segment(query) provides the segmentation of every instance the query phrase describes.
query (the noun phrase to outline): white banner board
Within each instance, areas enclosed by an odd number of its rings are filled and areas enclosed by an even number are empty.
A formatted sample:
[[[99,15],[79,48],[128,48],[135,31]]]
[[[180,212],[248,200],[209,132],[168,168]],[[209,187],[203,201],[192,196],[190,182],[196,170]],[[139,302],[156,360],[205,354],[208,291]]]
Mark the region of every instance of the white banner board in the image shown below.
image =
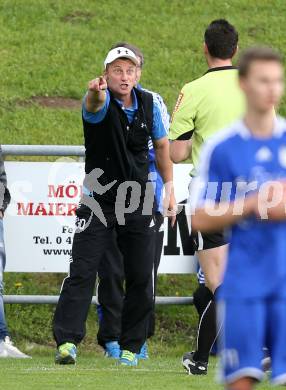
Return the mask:
[[[75,217],[74,212],[80,198],[84,173],[84,163],[65,158],[56,162],[6,162],[5,164],[12,201],[6,212],[4,220],[6,252],[7,258],[6,271],[15,272],[67,272],[69,264],[72,242]],[[190,250],[186,249],[187,243],[182,242],[181,237],[186,241],[188,237],[187,226],[185,218],[182,214],[174,229],[167,225],[169,221],[165,220],[165,234],[162,258],[159,273],[188,273],[196,271],[196,262]],[[188,191],[190,164],[181,164],[174,167],[176,196],[178,203],[187,198]]]

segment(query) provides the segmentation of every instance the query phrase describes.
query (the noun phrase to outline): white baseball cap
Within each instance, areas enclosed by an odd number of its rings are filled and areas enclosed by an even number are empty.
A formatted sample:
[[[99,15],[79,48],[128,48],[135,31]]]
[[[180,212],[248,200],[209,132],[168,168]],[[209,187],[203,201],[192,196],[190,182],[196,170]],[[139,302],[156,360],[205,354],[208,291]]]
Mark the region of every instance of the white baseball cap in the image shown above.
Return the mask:
[[[127,58],[131,60],[135,65],[139,65],[138,59],[137,58],[134,52],[124,47],[118,47],[109,51],[104,62],[104,66],[106,70],[107,65],[111,63],[117,59],[122,58]]]

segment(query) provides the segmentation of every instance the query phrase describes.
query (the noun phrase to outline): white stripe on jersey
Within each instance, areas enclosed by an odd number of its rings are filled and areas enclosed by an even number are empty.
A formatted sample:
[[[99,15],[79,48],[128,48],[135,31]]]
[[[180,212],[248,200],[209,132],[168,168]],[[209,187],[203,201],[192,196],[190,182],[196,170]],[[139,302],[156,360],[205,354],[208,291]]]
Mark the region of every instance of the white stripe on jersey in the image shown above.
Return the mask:
[[[167,134],[169,133],[170,121],[170,116],[168,113],[168,111],[163,99],[158,93],[151,91],[147,89],[143,88],[143,90],[152,94],[153,98],[153,102],[159,106],[161,114],[162,120],[162,122],[165,128]]]
[[[196,233],[198,234],[198,250],[203,250],[203,243],[204,245],[203,241],[203,238],[201,232]]]

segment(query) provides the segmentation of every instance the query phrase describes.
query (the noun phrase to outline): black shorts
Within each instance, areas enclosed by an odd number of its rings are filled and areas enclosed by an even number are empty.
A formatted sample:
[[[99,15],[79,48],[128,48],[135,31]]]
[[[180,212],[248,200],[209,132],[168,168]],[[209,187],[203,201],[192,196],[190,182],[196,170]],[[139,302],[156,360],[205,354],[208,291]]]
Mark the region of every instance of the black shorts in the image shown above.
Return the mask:
[[[190,239],[187,246],[188,247],[190,252],[193,254],[197,251],[210,249],[222,246],[228,244],[228,240],[223,230],[218,232],[211,233],[191,232],[191,233],[189,237]],[[187,198],[179,203],[179,205],[183,205],[184,207],[187,202]],[[180,218],[181,218],[181,214],[185,214],[185,207],[183,209],[183,213],[180,213],[177,217],[177,222],[179,217]]]
[[[227,244],[228,242],[225,237],[224,231],[217,231],[219,232],[209,233],[205,233],[197,232],[191,233],[190,239],[191,237],[192,244],[195,249],[195,251],[204,250],[210,249],[222,246]],[[189,191],[190,189],[190,184],[189,186]]]
[[[193,243],[194,247],[196,251],[210,249],[222,246],[228,243],[226,239],[225,235],[223,231],[219,231],[221,232],[208,233],[204,233],[198,232],[191,233],[190,237]]]

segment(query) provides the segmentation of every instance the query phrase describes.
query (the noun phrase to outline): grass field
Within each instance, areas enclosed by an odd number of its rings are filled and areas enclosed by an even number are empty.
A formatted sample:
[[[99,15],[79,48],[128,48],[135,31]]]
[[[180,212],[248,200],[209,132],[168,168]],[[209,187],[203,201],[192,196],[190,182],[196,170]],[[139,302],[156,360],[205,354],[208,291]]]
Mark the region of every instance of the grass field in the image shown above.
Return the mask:
[[[53,355],[52,351],[35,355],[33,359],[21,360],[9,360],[1,361],[0,368],[0,388],[7,390],[34,390],[45,389],[49,390],[53,389],[66,390],[80,389],[87,390],[91,389],[102,390],[110,389],[119,390],[133,389],[144,390],[172,390],[176,389],[181,390],[218,390],[223,388],[214,381],[218,370],[216,358],[211,360],[209,368],[209,375],[205,377],[200,377],[188,376],[182,368],[178,357],[174,355],[174,351],[169,350],[169,354],[159,355],[148,361],[141,362],[137,368],[123,367],[118,366],[116,362],[105,358],[100,354],[83,353],[79,358],[76,366],[58,366],[53,363]],[[269,389],[269,384],[265,382],[256,388],[259,390],[264,390]]]
[[[286,54],[286,0],[156,0],[135,0],[128,2],[113,0],[0,0],[0,75],[0,144],[79,144],[83,143],[80,109],[80,102],[89,80],[102,72],[102,62],[109,47],[118,40],[127,40],[141,47],[146,57],[146,64],[143,74],[142,85],[161,93],[171,113],[181,86],[205,72],[206,66],[202,53],[203,30],[212,19],[225,17],[235,24],[240,34],[240,49],[256,43],[272,45]],[[194,378],[185,376],[180,366],[180,358],[183,352],[191,349],[196,328],[196,316],[193,307],[161,307],[157,309],[158,319],[157,333],[151,347],[154,358],[135,369],[120,369],[112,362],[102,359],[98,350],[92,354],[96,331],[96,316],[92,308],[87,323],[88,333],[82,348],[84,352],[76,367],[69,368],[55,367],[53,363],[52,337],[50,324],[54,308],[50,306],[16,305],[6,305],[7,319],[13,339],[25,350],[34,356],[33,360],[22,361],[0,360],[0,390],[21,389],[125,389],[129,387],[141,389],[174,389],[215,390],[221,388],[213,381],[215,361],[211,362],[210,375],[206,378]],[[58,294],[63,275],[5,274],[7,294]],[[157,295],[190,295],[194,289],[195,281],[192,277],[160,276]],[[279,112],[286,114],[285,98]],[[267,389],[268,385],[262,386],[258,389]]]
[[[125,4],[118,0],[0,0],[0,34],[2,38],[0,49],[1,58],[0,65],[1,82],[0,95],[0,133],[1,143],[39,144],[82,144],[82,136],[80,108],[69,109],[41,106],[30,98],[35,97],[61,97],[80,100],[85,91],[88,80],[101,73],[103,68],[102,64],[108,48],[117,40],[128,40],[141,47],[146,57],[146,64],[142,81],[143,85],[161,93],[171,112],[180,89],[185,83],[205,73],[206,66],[202,53],[203,30],[213,18],[225,17],[235,24],[240,34],[240,47],[244,48],[249,45],[256,43],[273,45],[286,54],[286,26],[285,22],[286,2],[282,0],[209,0],[205,2],[198,0],[144,0],[134,0]]]

